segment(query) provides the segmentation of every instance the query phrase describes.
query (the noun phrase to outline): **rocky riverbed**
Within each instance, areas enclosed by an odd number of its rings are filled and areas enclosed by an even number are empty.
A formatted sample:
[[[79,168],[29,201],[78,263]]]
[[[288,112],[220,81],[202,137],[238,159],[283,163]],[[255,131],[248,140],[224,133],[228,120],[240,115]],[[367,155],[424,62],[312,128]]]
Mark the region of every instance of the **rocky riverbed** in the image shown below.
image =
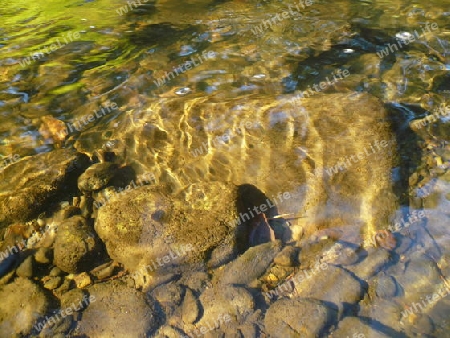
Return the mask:
[[[196,0],[183,2],[173,0],[129,1],[22,0],[0,4],[0,291],[0,337],[228,337],[354,337],[449,337],[450,275],[449,243],[450,163],[449,130],[450,56],[447,1],[345,1]]]
[[[447,229],[450,179],[447,166],[435,166],[437,152],[442,163],[449,163],[450,149],[437,145],[422,154],[423,163],[410,178],[411,208],[395,215],[398,205],[391,170],[402,163],[398,158],[401,151],[388,122],[388,112],[378,100],[367,95],[343,95],[339,94],[301,100],[296,103],[307,112],[303,120],[287,108],[290,97],[260,99],[232,103],[256,114],[261,123],[253,129],[240,131],[226,143],[208,151],[202,162],[187,158],[183,170],[172,144],[180,137],[165,132],[167,126],[147,123],[118,130],[113,144],[94,153],[68,148],[23,158],[5,168],[2,174],[1,220],[3,232],[0,290],[0,335],[6,337],[129,337],[199,337],[447,337],[450,285],[446,277],[450,273]],[[189,111],[178,110],[174,100],[160,106],[161,112],[169,107],[187,123],[179,132],[186,135],[185,147],[192,149],[204,141],[211,147],[212,134],[201,133],[194,117],[204,107],[227,110],[231,106],[203,102]],[[142,160],[140,147],[124,152],[121,143],[131,139],[135,135],[137,144],[144,142],[155,145],[151,153],[165,155],[164,161]],[[221,153],[244,142],[255,145],[239,155],[240,161],[220,163]],[[372,152],[331,175],[324,171],[371,146]],[[274,237],[249,245],[249,232],[271,228]],[[249,118],[243,114],[240,119],[220,123],[224,130],[215,130],[214,135],[221,134]],[[343,129],[328,127],[357,116],[359,120]],[[374,140],[390,142],[377,153]],[[424,169],[433,173],[426,182],[419,177]],[[289,147],[280,147],[280,138],[290,138]],[[268,161],[254,163],[250,152]],[[264,220],[253,222],[258,211],[265,214]],[[327,113],[325,120],[315,121],[314,114],[323,115]],[[372,114],[360,115],[369,106]],[[391,227],[402,218],[401,226]]]

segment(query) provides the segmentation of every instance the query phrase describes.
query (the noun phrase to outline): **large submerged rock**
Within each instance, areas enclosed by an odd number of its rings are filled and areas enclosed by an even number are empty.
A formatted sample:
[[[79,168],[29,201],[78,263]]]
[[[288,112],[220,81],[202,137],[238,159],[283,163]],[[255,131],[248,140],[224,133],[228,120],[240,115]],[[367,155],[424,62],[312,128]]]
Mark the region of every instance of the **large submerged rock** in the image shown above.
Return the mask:
[[[267,194],[278,207],[280,213],[294,213],[306,216],[300,224],[307,234],[320,228],[335,226],[346,226],[361,227],[366,240],[375,234],[375,230],[388,227],[388,219],[397,205],[396,197],[392,190],[391,171],[396,164],[397,154],[395,139],[386,109],[378,99],[367,94],[317,94],[309,98],[299,98],[292,95],[247,97],[219,100],[207,97],[184,99],[177,98],[161,99],[150,104],[147,110],[134,111],[120,116],[118,126],[110,128],[117,153],[139,174],[150,172],[154,174],[158,185],[166,185],[169,192],[175,195],[196,183],[225,182],[236,184],[253,184]],[[78,150],[91,151],[80,139],[75,145]],[[205,192],[205,201],[215,197]],[[90,133],[98,132],[94,128]]]

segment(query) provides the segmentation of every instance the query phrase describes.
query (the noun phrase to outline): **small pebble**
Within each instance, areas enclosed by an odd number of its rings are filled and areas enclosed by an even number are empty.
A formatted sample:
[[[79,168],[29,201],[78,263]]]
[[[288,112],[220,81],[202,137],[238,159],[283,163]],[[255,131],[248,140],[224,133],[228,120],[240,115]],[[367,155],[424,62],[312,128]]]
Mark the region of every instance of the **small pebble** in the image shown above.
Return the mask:
[[[62,270],[57,267],[55,267],[50,271],[49,276],[55,277],[57,276],[61,276],[63,274]]]
[[[105,279],[112,276],[114,272],[116,265],[110,262],[108,263],[103,265],[91,271],[91,274],[95,277],[100,280]]]
[[[200,313],[200,309],[198,303],[198,301],[193,293],[190,289],[187,289],[185,293],[184,299],[183,301],[182,308],[181,317],[184,323],[192,324],[197,320],[198,320]]]
[[[180,88],[175,91],[175,94],[182,96],[189,94],[192,90],[188,87],[182,87],[184,88]]]
[[[61,285],[63,280],[62,277],[51,277],[47,276],[42,280],[43,282],[44,289],[45,288],[49,290],[53,290],[57,288]]]
[[[45,220],[42,218],[37,218],[36,223],[37,221],[37,223],[40,227],[44,227],[46,224]]]
[[[49,264],[52,260],[52,256],[53,250],[50,248],[42,247],[38,249],[35,254],[35,260],[37,263],[44,264]]]
[[[78,207],[72,206],[68,206],[58,212],[58,214],[55,218],[61,221],[76,215],[80,215],[81,213],[81,209]]]
[[[78,197],[73,197],[72,201],[72,205],[76,207],[79,207],[80,203],[80,197],[76,196]]]
[[[17,269],[16,272],[17,276],[21,277],[30,278],[33,276],[33,256],[28,256],[20,265]]]
[[[85,272],[79,274],[74,276],[73,279],[76,285],[76,287],[80,289],[92,284],[91,277]]]
[[[394,236],[390,231],[386,230],[379,230],[375,236],[375,241],[377,245],[378,246],[383,248],[387,250],[392,250],[398,245]]]
[[[377,296],[385,299],[389,299],[395,296],[397,292],[397,286],[394,278],[390,276],[387,276],[381,273],[377,281],[376,292]]]
[[[74,304],[77,305],[83,302],[83,301],[86,297],[86,291],[78,289],[71,289],[60,297],[61,304],[61,308],[65,309],[73,306]]]

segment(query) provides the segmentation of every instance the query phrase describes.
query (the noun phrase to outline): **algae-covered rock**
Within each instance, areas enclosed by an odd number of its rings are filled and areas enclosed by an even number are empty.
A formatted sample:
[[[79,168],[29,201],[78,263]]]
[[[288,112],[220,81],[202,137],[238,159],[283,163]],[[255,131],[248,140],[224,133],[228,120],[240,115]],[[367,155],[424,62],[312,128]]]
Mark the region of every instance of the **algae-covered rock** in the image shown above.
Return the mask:
[[[78,179],[78,188],[82,191],[86,191],[86,192],[98,190],[104,188],[108,183],[112,179],[116,173],[118,168],[118,165],[114,163],[104,162],[94,164],[85,171]]]
[[[99,209],[95,227],[96,231],[105,244],[110,257],[120,262],[128,269],[140,274],[153,273],[171,266],[176,266],[188,260],[204,260],[205,254],[225,240],[234,230],[232,222],[235,214],[235,187],[217,183],[192,185],[178,196],[173,197],[162,193],[153,186],[143,186],[114,195],[107,204]]]
[[[54,246],[54,262],[57,267],[68,273],[77,273],[91,269],[98,263],[97,259],[101,257],[101,253],[98,238],[93,230],[88,227],[85,220],[82,216],[75,216],[63,222],[59,227]]]

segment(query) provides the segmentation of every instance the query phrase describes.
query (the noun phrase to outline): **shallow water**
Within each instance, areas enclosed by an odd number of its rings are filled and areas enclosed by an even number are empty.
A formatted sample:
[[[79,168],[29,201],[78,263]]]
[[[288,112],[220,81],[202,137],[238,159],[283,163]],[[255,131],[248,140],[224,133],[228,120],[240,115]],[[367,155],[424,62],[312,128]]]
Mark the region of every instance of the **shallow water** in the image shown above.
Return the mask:
[[[450,87],[450,54],[449,1],[343,1],[295,2],[235,0],[231,1],[150,1],[134,6],[118,0],[80,1],[49,1],[37,4],[24,0],[0,5],[0,174],[3,192],[14,191],[3,169],[22,159],[62,148],[73,148],[96,160],[101,150],[114,152],[120,165],[131,169],[135,178],[151,174],[153,184],[179,204],[187,203],[194,209],[208,210],[224,186],[204,188],[210,182],[228,183],[231,191],[234,185],[253,184],[276,201],[279,194],[289,193],[295,198],[278,198],[278,213],[292,217],[291,223],[309,235],[319,229],[344,226],[348,242],[359,245],[362,240],[369,242],[377,230],[390,228],[398,232],[392,225],[419,210],[426,210],[427,238],[420,237],[421,231],[413,233],[412,242],[430,255],[432,245],[445,246],[450,238],[444,228],[448,223],[450,149],[448,145],[448,115],[438,113],[449,107]],[[387,110],[367,102],[367,109],[346,107],[353,100],[366,100],[366,94],[376,97]],[[443,251],[433,256],[445,275],[449,267],[447,254]],[[411,125],[411,121],[435,114],[436,120]],[[349,165],[335,177],[331,169],[346,161]],[[375,142],[385,141],[389,146],[382,150]],[[39,172],[43,168],[31,167],[24,171]],[[413,228],[403,225],[403,231]]]

